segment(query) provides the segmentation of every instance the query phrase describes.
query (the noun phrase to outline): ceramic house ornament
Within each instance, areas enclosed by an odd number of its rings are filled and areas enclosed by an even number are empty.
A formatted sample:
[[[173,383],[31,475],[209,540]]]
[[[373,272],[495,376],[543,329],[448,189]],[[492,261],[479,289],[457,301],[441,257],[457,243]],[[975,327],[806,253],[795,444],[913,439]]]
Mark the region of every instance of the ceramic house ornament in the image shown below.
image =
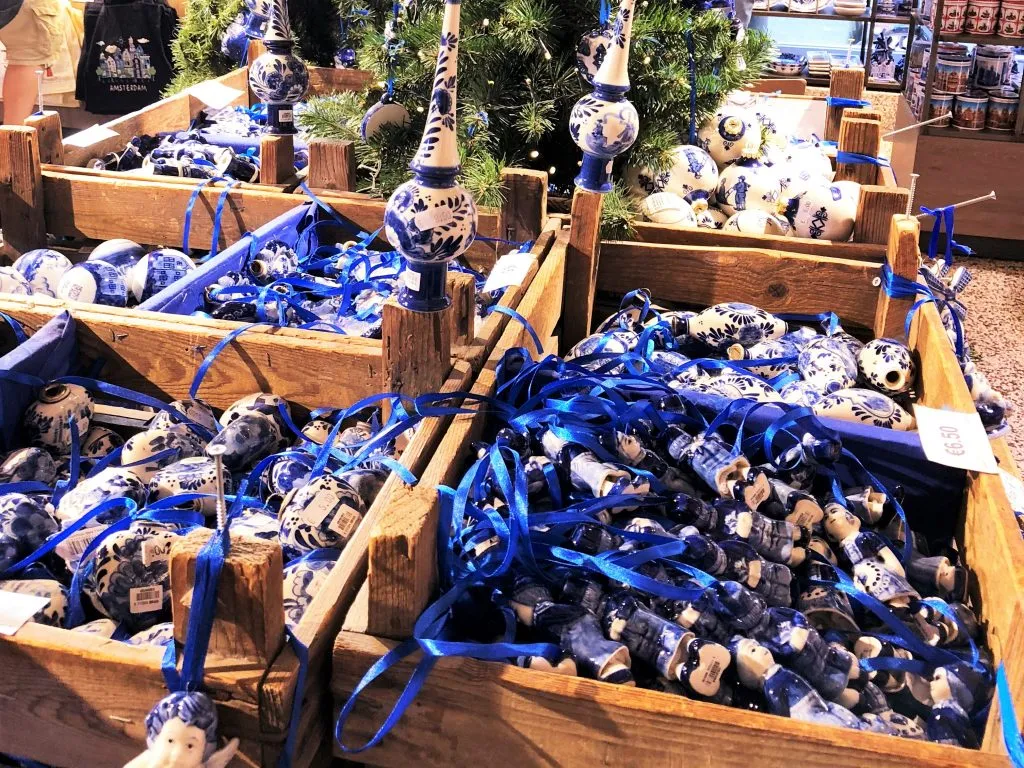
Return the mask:
[[[459,0],[446,0],[434,82],[426,123],[419,148],[410,166],[414,177],[396,189],[387,203],[384,220],[387,239],[408,262],[397,298],[401,305],[417,311],[439,311],[450,304],[445,289],[448,263],[468,250],[476,236],[477,220],[476,205],[470,193],[455,181],[461,169],[456,131],[457,63],[461,4]]]
[[[630,148],[636,139],[639,126],[638,112],[624,96],[630,86],[628,74],[629,48],[635,0],[623,0],[613,27],[609,50],[594,79],[594,93],[582,97],[573,108],[570,118],[570,133],[574,141],[584,152],[580,174],[575,178],[576,185],[586,190],[604,193],[613,188],[610,180],[613,160]]]
[[[225,768],[237,753],[239,740],[234,737],[223,749],[217,750],[217,737],[218,717],[212,700],[205,693],[180,691],[170,694],[159,701],[146,717],[147,750],[126,764],[123,768]]]
[[[263,40],[268,50],[249,66],[249,86],[260,100],[267,103],[269,132],[273,134],[292,134],[296,132],[294,122],[293,107],[306,94],[309,84],[309,75],[305,64],[292,53],[293,41],[290,32],[286,0],[273,0],[270,9],[270,20]]]

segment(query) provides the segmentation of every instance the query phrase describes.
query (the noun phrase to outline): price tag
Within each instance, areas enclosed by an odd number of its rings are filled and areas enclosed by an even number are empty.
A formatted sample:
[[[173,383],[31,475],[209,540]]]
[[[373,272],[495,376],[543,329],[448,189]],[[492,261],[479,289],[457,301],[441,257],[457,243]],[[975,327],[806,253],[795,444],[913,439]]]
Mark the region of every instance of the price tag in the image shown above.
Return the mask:
[[[300,510],[300,516],[304,522],[315,528],[318,528],[339,503],[337,497],[329,491],[324,492],[318,493]]]
[[[86,148],[105,140],[119,135],[117,132],[95,123],[94,125],[76,133],[64,139],[64,144],[79,147]]]
[[[407,288],[412,291],[419,291],[421,283],[421,276],[419,272],[412,270],[407,270],[401,273],[402,278]]]
[[[294,117],[293,110],[289,109],[282,109],[278,111],[278,119],[280,123],[289,123],[293,122]]]
[[[346,504],[342,504],[340,508],[328,527],[329,529],[337,534],[345,541],[349,540],[361,521],[362,517],[357,510]]]
[[[19,593],[0,589],[0,635],[13,635],[26,623],[49,604],[50,597]]]
[[[163,597],[164,591],[162,585],[158,584],[151,586],[130,588],[129,593],[129,609],[132,614],[146,613],[156,611],[161,609],[163,605]]]
[[[927,458],[932,462],[965,470],[989,473],[996,473],[998,469],[987,434],[977,413],[962,413],[954,411],[936,409],[915,405],[914,412],[923,449]]]
[[[487,278],[482,290],[486,293],[499,290],[511,286],[518,286],[522,284],[531,267],[537,260],[533,254],[516,251],[502,256],[497,262]]]
[[[93,526],[88,526],[72,534],[55,547],[56,554],[68,563],[70,568],[72,563],[77,563],[82,554],[92,540],[103,531],[105,527]]]
[[[1005,470],[1000,468],[999,473],[1005,491],[1014,513],[1019,516],[1024,515],[1024,483],[1018,478]]]
[[[427,209],[418,213],[414,216],[414,225],[421,231],[428,230],[445,225],[454,220],[455,216],[455,211],[451,208],[445,205],[441,205]]]
[[[219,110],[229,105],[243,95],[242,91],[225,85],[219,82],[211,80],[196,85],[189,89],[189,93],[214,110]]]

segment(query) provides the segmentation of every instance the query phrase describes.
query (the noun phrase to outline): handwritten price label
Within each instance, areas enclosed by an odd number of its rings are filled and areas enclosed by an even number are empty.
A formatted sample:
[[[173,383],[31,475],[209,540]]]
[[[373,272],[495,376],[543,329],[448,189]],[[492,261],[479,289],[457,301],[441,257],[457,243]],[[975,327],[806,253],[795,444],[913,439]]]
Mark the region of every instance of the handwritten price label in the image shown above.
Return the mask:
[[[977,413],[965,413],[929,408],[917,404],[914,409],[923,450],[927,458],[932,462],[965,470],[989,473],[996,473],[998,469],[987,435]]]

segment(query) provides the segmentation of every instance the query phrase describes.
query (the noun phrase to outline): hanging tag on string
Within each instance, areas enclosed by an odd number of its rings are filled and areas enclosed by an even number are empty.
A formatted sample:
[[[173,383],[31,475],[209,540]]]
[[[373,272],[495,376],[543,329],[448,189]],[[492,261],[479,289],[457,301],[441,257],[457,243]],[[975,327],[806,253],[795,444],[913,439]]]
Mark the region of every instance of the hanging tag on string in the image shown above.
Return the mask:
[[[536,257],[527,252],[514,251],[499,258],[484,284],[482,291],[488,293],[512,286],[518,286],[522,284],[532,265],[536,263]]]
[[[13,635],[26,623],[40,611],[47,607],[50,601],[49,597],[14,592],[0,589],[0,635]]]
[[[914,412],[924,453],[930,461],[947,466],[976,472],[996,473],[998,469],[987,434],[977,413],[967,413],[929,408],[921,405],[915,405]]]

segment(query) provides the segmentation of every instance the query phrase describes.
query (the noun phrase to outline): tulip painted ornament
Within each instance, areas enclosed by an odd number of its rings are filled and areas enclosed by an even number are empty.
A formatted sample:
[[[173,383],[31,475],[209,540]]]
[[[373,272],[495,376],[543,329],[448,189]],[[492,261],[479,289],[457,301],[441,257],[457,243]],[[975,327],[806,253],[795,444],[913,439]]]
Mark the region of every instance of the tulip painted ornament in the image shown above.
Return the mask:
[[[294,122],[293,108],[306,94],[309,84],[309,73],[304,63],[292,53],[293,44],[289,24],[286,0],[273,0],[270,10],[270,19],[264,39],[267,50],[249,66],[249,85],[258,98],[267,104],[269,133],[279,135],[296,133]]]
[[[387,203],[384,220],[387,239],[408,262],[398,295],[401,306],[417,311],[439,311],[451,304],[445,290],[448,263],[467,251],[476,237],[477,225],[477,209],[471,193],[455,181],[461,169],[456,134],[456,106],[458,39],[461,4],[456,0],[446,0],[435,76],[426,124],[419,148],[410,166],[414,177],[397,188]]]

